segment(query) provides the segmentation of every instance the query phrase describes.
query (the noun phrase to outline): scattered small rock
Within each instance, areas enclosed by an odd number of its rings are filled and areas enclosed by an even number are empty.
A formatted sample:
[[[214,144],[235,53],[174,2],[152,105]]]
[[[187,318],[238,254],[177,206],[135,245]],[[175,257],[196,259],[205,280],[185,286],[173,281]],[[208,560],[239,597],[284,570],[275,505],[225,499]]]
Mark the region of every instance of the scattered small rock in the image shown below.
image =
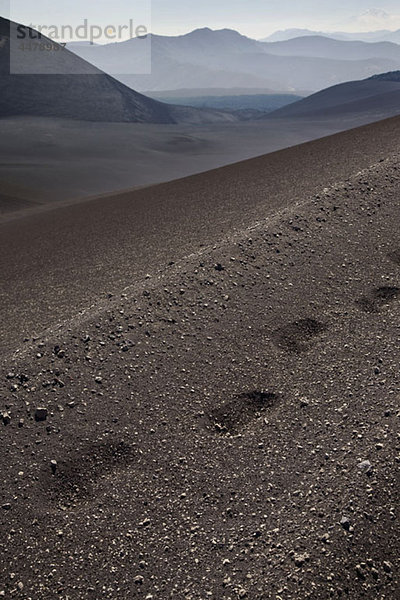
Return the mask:
[[[4,412],[1,414],[2,420],[4,425],[7,425],[11,423],[11,416],[9,412]]]
[[[393,568],[391,563],[388,561],[384,561],[383,564],[383,568],[386,573],[391,573]]]
[[[357,575],[360,579],[365,579],[365,572],[361,565],[357,564],[355,568]]]
[[[35,420],[38,422],[44,421],[46,420],[48,415],[48,411],[47,408],[43,407],[37,407],[35,411]]]
[[[305,564],[304,563],[309,561],[310,559],[310,555],[307,553],[303,553],[301,554],[295,554],[293,558],[294,562],[297,567],[301,567]]]
[[[347,531],[351,530],[350,529],[350,520],[346,517],[345,516],[341,518],[340,525]]]
[[[149,526],[151,522],[149,518],[147,518],[138,524],[138,527],[143,528],[143,527],[147,527]]]
[[[358,464],[358,468],[360,471],[365,473],[369,475],[370,474],[371,474],[373,469],[372,465],[369,460],[364,460]]]

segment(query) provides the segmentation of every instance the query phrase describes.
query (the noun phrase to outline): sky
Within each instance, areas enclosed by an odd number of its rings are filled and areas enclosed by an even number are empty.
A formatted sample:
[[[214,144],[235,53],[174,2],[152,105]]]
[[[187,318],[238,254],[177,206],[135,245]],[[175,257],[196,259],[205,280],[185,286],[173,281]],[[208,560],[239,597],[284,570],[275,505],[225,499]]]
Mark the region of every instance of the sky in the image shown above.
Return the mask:
[[[169,0],[153,0],[153,28],[158,32],[166,34],[170,32],[179,33],[202,26],[217,28],[228,27],[255,38],[263,37],[279,29],[295,28],[303,28],[332,31],[369,31],[379,29],[400,29],[400,0],[354,0],[205,0]]]
[[[150,30],[161,35],[175,35],[182,34],[201,27],[209,27],[213,29],[232,28],[247,36],[259,39],[266,36],[279,29],[294,28],[303,28],[328,31],[368,31],[380,29],[400,29],[400,0],[112,0],[34,0],[0,0],[0,14],[26,24],[70,23],[75,26],[86,18],[95,23],[119,25],[131,19],[138,25],[144,24]]]

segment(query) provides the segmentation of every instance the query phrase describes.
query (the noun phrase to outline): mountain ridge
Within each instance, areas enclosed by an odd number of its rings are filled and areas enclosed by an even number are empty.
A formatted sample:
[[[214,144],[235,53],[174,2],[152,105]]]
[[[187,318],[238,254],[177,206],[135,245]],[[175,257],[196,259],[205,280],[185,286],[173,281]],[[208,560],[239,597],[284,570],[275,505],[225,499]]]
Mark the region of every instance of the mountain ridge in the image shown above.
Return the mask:
[[[396,71],[396,75],[390,74],[377,75],[364,80],[348,82],[327,88],[289,105],[279,109],[268,115],[264,118],[301,118],[313,116],[329,118],[333,116],[346,118],[364,113],[370,114],[371,121],[395,116],[400,113],[400,72]]]
[[[264,38],[260,39],[260,41],[265,42],[285,41],[300,36],[311,36],[316,35],[338,40],[349,40],[371,42],[389,41],[395,43],[400,43],[400,30],[379,30],[367,32],[355,32],[351,33],[338,31],[334,32],[319,31],[307,29],[291,28],[292,29],[279,30]]]
[[[73,48],[74,52],[109,73],[113,73],[120,81],[134,89],[152,92],[185,88],[231,87],[266,88],[276,91],[301,93],[305,90],[315,91],[345,81],[364,78],[379,72],[393,70],[400,66],[400,46],[393,45],[376,48],[376,57],[373,46],[362,43],[356,47],[352,42],[333,42],[321,52],[317,47],[312,51],[302,52],[295,49],[290,53],[284,51],[282,45],[257,42],[232,30],[212,30],[206,27],[180,36],[149,35],[147,48],[151,47],[152,61],[151,74],[136,74],[146,47],[141,40],[135,38],[121,43]],[[315,44],[315,40],[310,40],[298,42],[288,42],[286,46],[297,44]],[[317,39],[319,46],[327,46],[325,38]],[[342,52],[339,56],[338,46]]]
[[[369,42],[350,40],[338,40],[318,35],[310,36],[296,37],[286,41],[276,42],[264,42],[266,45],[267,52],[280,55],[295,56],[313,56],[321,58],[333,58],[356,59],[363,60],[371,58],[385,58],[400,61],[400,45],[389,41],[383,42]]]
[[[2,79],[2,92],[0,98],[0,117],[24,115],[70,118],[89,121],[155,123],[195,123],[219,121],[233,122],[238,118],[227,112],[176,107],[149,98],[133,90],[75,54],[43,36],[43,40],[51,45],[54,50],[42,52],[26,49],[17,52],[15,47],[11,48],[17,38],[17,24],[0,17],[0,71]],[[23,74],[17,74],[20,67]]]

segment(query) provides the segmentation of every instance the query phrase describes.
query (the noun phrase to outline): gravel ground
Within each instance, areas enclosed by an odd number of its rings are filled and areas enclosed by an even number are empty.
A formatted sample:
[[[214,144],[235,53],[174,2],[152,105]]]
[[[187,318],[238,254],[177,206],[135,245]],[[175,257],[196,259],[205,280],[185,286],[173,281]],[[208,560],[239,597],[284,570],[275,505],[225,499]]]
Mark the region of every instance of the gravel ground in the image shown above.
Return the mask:
[[[314,599],[341,598],[381,600],[398,598],[398,502],[400,363],[400,322],[399,155],[394,154],[339,183],[302,198],[259,221],[141,278],[121,293],[106,295],[88,310],[4,356],[1,377],[2,444],[0,597],[38,600],[129,599]]]
[[[271,218],[281,210],[320,192],[325,187],[341,181],[400,150],[400,116],[331,136],[194,176],[155,186],[51,210],[0,224],[0,309],[3,320],[0,353],[22,345],[24,338],[38,337],[46,328],[76,317],[78,313],[97,303],[100,297],[109,293],[115,293],[174,262],[219,242],[235,232],[239,233],[261,219]]]

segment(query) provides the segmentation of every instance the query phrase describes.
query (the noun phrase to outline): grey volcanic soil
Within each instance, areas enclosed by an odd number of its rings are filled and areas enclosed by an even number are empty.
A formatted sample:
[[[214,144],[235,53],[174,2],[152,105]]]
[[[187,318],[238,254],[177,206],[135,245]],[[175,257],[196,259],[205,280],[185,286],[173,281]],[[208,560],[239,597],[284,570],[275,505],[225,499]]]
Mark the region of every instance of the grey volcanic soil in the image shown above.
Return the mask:
[[[0,190],[12,199],[0,196],[0,220],[39,210],[45,210],[52,205],[83,201],[82,199],[153,184],[169,181],[248,159],[372,122],[378,120],[367,111],[347,118],[343,115],[334,118],[249,121],[238,123],[195,126],[191,125],[161,125],[133,123],[91,123],[61,119],[26,117],[0,119]],[[21,181],[25,187],[21,189]]]
[[[400,149],[400,118],[394,118],[202,174],[160,185],[95,200],[0,224],[0,270],[2,281],[0,304],[4,323],[0,350],[20,344],[25,336],[37,335],[45,328],[72,318],[79,312],[96,303],[98,299],[138,281],[145,276],[224,237],[252,225],[255,221],[272,216],[279,210],[320,190],[325,186],[344,179]]]
[[[192,255],[182,256],[163,268],[155,253],[153,271],[69,322],[49,328],[45,336],[20,346],[18,353],[4,355],[1,382],[2,414],[1,587],[6,597],[90,599],[255,599],[343,598],[392,599],[398,597],[398,468],[400,265],[398,151],[391,152],[362,171],[344,177],[341,183],[308,194],[306,184],[298,195],[263,212],[259,205],[249,203],[251,225],[236,217],[216,242],[215,231],[203,231],[203,248],[195,238]],[[32,296],[45,305],[55,298],[46,286]],[[224,190],[248,200],[232,176],[232,188]],[[25,291],[20,277],[21,302],[27,302],[31,283]],[[339,154],[347,138],[334,138]],[[84,268],[78,277],[84,287],[87,274]],[[123,280],[109,280],[113,292]],[[32,311],[32,327],[42,320]],[[214,186],[221,176],[209,174]]]

